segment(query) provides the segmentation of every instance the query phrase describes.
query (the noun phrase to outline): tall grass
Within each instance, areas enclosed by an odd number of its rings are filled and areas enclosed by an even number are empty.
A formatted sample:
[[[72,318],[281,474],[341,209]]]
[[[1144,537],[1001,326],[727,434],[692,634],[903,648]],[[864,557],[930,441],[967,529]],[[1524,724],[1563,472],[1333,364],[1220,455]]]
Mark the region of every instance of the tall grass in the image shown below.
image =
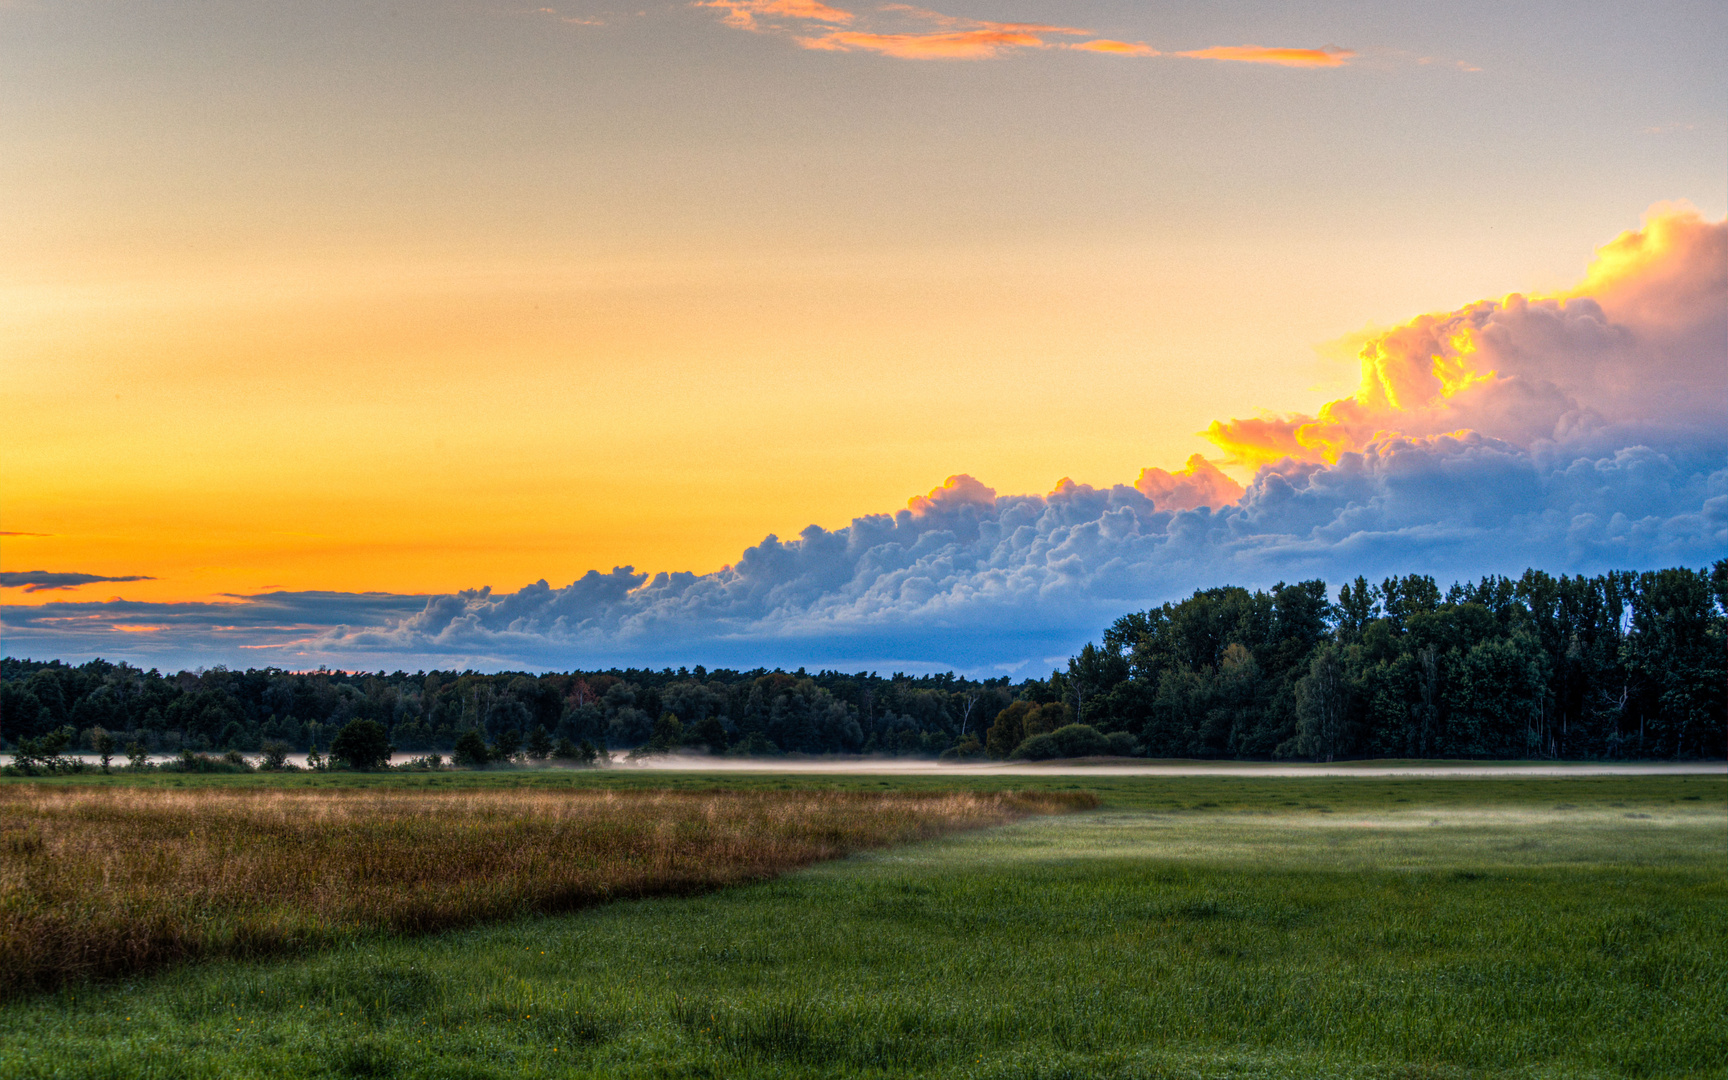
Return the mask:
[[[762,878],[847,853],[1097,803],[1082,793],[615,792],[472,789],[448,792],[350,789],[189,790],[13,785],[0,788],[0,994],[53,985],[75,977],[119,975],[202,955],[252,956],[316,946],[364,931],[423,932],[531,913],[561,911],[618,898],[690,893]]]

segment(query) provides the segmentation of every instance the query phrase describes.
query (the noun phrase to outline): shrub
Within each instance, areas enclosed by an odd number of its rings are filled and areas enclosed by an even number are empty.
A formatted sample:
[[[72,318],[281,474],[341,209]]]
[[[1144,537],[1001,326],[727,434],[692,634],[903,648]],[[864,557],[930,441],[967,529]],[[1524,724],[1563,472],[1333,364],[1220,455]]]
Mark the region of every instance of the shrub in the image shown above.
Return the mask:
[[[949,761],[960,760],[982,757],[985,751],[984,747],[976,735],[969,734],[955,745],[941,752],[939,760]]]
[[[1068,724],[1048,734],[1034,735],[1022,742],[1014,751],[1013,757],[1034,760],[1046,760],[1051,758],[1102,755],[1111,752],[1111,746],[1107,739],[1093,727],[1083,724]]]
[[[1023,740],[1009,757],[1030,760],[1045,760],[1063,756],[1051,734],[1039,734]]]
[[[230,773],[251,771],[251,767],[237,751],[223,757],[219,758],[185,749],[181,753],[178,759],[163,766],[166,770],[199,773]]]
[[[372,770],[387,766],[392,751],[385,728],[374,720],[355,719],[348,722],[331,742],[330,755],[356,770]]]
[[[984,741],[991,756],[1000,758],[1018,756],[1017,748],[1032,736],[1049,733],[1067,724],[1072,715],[1072,709],[1064,702],[1053,702],[1040,705],[1029,701],[1021,700],[1012,703],[999,713],[986,733]]]
[[[262,745],[262,759],[259,767],[264,770],[273,771],[281,770],[287,765],[287,759],[291,749],[288,743],[278,740],[266,740]]]
[[[82,771],[84,763],[74,758],[60,756],[77,733],[70,726],[33,738],[20,738],[15,745],[13,765],[17,771],[27,775]]]
[[[1118,756],[1139,756],[1141,749],[1138,740],[1130,733],[1123,731],[1117,731],[1106,736],[1110,754]]]

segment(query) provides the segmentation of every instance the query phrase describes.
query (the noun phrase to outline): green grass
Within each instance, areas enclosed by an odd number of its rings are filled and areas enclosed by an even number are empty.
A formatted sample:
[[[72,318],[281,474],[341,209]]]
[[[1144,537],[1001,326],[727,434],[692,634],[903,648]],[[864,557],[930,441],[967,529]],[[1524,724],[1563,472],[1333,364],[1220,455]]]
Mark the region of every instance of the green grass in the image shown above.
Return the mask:
[[[74,987],[0,1007],[0,1076],[708,1076],[1177,1077],[1728,1076],[1728,781],[1702,777],[1541,779],[1000,778],[1000,787],[1097,790],[1106,807],[847,859],[760,884],[694,898],[642,901],[427,938],[374,938],[295,962],[201,964],[129,984]],[[438,782],[701,787],[993,788],[996,778],[649,776],[621,772],[548,777],[487,774]],[[292,783],[424,783],[424,777],[293,778]]]

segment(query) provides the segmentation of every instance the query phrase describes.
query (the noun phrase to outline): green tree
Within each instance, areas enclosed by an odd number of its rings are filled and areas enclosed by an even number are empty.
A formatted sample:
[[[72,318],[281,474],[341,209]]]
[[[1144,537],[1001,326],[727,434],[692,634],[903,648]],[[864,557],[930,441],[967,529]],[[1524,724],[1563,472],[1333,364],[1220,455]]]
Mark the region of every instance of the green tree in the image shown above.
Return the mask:
[[[1346,726],[1349,704],[1349,690],[1343,661],[1337,646],[1325,645],[1317,649],[1309,664],[1309,672],[1297,684],[1300,723],[1300,750],[1317,761],[1332,762],[1335,756],[1346,751]]]
[[[332,741],[330,751],[332,757],[343,762],[351,768],[364,771],[387,767],[392,750],[386,730],[378,722],[366,719],[353,719],[343,727]]]
[[[544,760],[550,755],[553,749],[553,741],[543,725],[536,725],[529,737],[527,744],[527,751],[530,757],[536,760]]]
[[[727,734],[723,723],[718,716],[709,715],[696,724],[693,733],[695,741],[705,744],[712,753],[719,754],[724,752],[728,746]]]
[[[92,729],[89,733],[89,741],[92,751],[99,755],[101,763],[101,770],[105,773],[110,772],[110,763],[117,746],[117,741],[113,735],[105,729],[99,726]]]
[[[479,768],[487,764],[491,758],[490,752],[484,741],[477,731],[470,729],[463,732],[457,739],[454,745],[452,756],[454,762],[464,767]]]
[[[674,714],[667,712],[662,715],[655,725],[649,745],[657,750],[664,751],[670,750],[680,745],[684,738],[683,725]]]

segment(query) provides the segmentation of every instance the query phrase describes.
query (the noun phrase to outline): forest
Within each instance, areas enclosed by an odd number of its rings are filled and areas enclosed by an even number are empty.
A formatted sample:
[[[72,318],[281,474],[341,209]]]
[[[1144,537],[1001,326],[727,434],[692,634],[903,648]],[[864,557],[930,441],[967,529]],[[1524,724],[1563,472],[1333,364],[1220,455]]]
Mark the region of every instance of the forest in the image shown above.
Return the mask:
[[[399,753],[466,751],[469,761],[545,758],[582,743],[608,750],[673,751],[758,756],[785,754],[1043,758],[1111,754],[1164,758],[1332,760],[1365,757],[1508,759],[1727,757],[1728,558],[1708,568],[1557,577],[1539,570],[1440,587],[1431,576],[1348,581],[1334,594],[1318,579],[1257,590],[1225,585],[1122,617],[1049,677],[1017,681],[936,675],[677,668],[555,672],[198,670],[166,674],[121,663],[0,658],[0,747],[48,737],[69,748],[130,746],[136,754],[326,748],[353,719],[374,721]]]

